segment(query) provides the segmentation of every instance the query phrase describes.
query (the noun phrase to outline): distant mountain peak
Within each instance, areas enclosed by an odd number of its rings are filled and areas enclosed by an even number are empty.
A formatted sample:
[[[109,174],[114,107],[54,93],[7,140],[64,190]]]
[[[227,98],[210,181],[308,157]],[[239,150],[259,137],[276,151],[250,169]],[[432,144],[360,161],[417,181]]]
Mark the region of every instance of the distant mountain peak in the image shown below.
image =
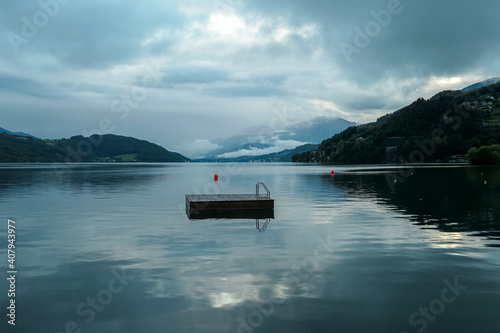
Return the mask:
[[[461,90],[462,92],[466,92],[472,90],[477,89],[494,84],[498,82],[500,82],[500,77],[493,77],[488,79],[487,79],[477,83],[471,85]]]
[[[25,137],[29,137],[36,138],[36,137],[30,134],[29,134],[22,132],[12,132],[8,130],[1,127],[0,128],[0,133],[6,133],[11,135],[15,135]]]

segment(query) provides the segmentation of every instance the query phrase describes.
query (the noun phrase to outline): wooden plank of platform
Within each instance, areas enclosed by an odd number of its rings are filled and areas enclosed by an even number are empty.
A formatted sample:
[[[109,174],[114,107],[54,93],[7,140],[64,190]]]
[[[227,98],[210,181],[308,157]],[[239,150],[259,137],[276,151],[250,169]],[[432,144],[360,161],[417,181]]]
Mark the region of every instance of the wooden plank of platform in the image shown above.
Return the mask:
[[[239,212],[256,210],[267,211],[272,211],[274,208],[274,200],[265,196],[257,196],[254,194],[201,194],[197,195],[186,195],[186,210],[189,217],[195,213],[215,211],[241,211]]]
[[[243,210],[192,210],[187,213],[189,219],[267,219],[274,218],[274,210],[255,210],[257,209],[249,210]]]

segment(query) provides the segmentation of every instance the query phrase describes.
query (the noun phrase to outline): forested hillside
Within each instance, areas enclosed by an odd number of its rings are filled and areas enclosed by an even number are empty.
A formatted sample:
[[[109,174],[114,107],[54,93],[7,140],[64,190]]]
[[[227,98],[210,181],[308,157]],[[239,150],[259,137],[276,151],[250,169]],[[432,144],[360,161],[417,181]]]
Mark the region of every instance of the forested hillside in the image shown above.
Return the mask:
[[[139,140],[135,138],[108,134],[100,136],[96,134],[86,138],[82,136],[74,136],[68,139],[49,140],[45,140],[29,137],[25,137],[0,133],[0,162],[92,162],[183,162],[189,160],[180,154],[171,152],[162,147],[144,140]]]
[[[462,158],[470,148],[493,145],[500,143],[500,83],[467,92],[457,91],[449,91],[441,93],[428,100],[420,99],[409,105],[393,113],[380,118],[376,122],[352,127],[322,142],[317,150],[295,155],[291,158],[295,162],[315,162],[347,164],[402,163],[409,162],[414,163],[444,161]]]

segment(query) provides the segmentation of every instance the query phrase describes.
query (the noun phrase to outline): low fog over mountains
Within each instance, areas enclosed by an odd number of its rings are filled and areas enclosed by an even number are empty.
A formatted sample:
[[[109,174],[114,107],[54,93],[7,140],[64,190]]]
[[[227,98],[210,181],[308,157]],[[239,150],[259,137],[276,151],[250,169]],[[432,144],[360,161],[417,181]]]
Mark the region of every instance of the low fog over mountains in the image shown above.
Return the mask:
[[[293,149],[299,146],[310,143],[320,143],[325,139],[347,128],[357,124],[341,118],[317,117],[309,121],[293,124],[279,128],[272,128],[269,126],[261,126],[248,128],[237,135],[227,138],[219,138],[213,141],[203,140],[198,140],[192,145],[191,157],[197,159],[203,159],[210,160],[236,158],[243,156],[259,156],[278,152],[289,149]]]

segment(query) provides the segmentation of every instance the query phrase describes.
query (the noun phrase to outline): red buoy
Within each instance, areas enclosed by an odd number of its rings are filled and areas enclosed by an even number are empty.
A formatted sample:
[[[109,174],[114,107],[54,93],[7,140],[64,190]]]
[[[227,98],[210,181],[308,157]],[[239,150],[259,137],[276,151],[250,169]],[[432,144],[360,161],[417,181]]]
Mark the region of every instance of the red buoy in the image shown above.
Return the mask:
[[[218,174],[215,174],[214,177],[214,181],[218,181],[218,176],[219,178]]]
[[[332,177],[333,176],[334,176],[335,171],[333,169],[331,172]]]

